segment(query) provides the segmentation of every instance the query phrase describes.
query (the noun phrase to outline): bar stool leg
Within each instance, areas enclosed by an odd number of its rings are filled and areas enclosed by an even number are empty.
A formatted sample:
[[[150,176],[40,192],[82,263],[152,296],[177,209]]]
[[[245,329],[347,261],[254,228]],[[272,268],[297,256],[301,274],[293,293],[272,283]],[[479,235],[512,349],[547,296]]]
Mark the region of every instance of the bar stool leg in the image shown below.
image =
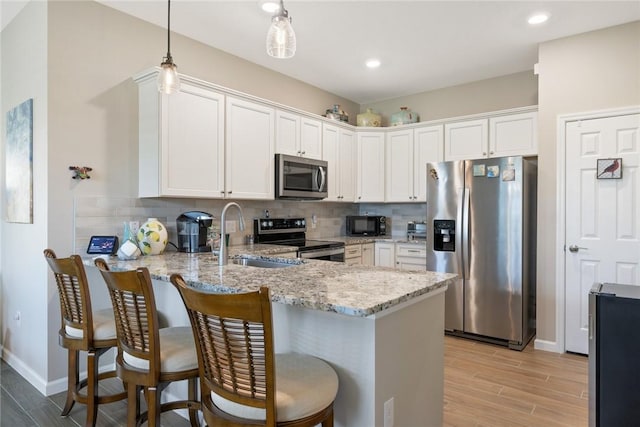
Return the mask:
[[[79,376],[79,366],[78,355],[79,351],[75,350],[68,350],[68,376],[67,395],[65,405],[60,416],[66,416],[69,414],[75,403],[75,394],[78,390]]]
[[[194,401],[198,400],[197,397],[197,378],[193,378],[188,380],[188,401]],[[192,427],[199,427],[200,425],[198,418],[198,410],[190,406],[189,409],[189,417],[190,423]]]
[[[87,385],[87,402],[86,427],[95,427],[98,409],[98,380],[99,376],[98,367],[98,356],[95,351],[92,350],[87,353],[87,374],[88,378]]]

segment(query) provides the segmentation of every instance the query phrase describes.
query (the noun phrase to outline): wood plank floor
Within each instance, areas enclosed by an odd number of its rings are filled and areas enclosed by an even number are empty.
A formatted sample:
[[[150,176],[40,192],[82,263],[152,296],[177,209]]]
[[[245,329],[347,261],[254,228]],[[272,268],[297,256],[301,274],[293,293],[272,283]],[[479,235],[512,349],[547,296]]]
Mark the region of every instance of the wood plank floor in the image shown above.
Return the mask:
[[[449,427],[478,427],[482,426],[579,427],[588,425],[588,360],[586,356],[563,354],[534,350],[532,341],[521,353],[503,347],[447,336],[445,342],[444,426]]]
[[[560,354],[534,350],[532,342],[522,353],[501,347],[453,337],[445,337],[445,370],[444,427],[498,427],[507,426],[552,427],[556,426],[579,427],[588,426],[587,358],[583,356]],[[65,394],[61,393],[48,397],[43,396],[2,360],[0,374],[0,427],[26,427],[79,426],[84,424],[85,409],[83,405],[76,404],[69,417],[59,417],[64,402]],[[126,408],[124,401],[100,406],[97,427],[125,426]],[[176,427],[188,426],[188,421],[173,413],[162,414],[162,425]],[[103,387],[102,391],[111,391],[117,384],[111,383]],[[421,427],[417,426],[394,426],[399,427]]]

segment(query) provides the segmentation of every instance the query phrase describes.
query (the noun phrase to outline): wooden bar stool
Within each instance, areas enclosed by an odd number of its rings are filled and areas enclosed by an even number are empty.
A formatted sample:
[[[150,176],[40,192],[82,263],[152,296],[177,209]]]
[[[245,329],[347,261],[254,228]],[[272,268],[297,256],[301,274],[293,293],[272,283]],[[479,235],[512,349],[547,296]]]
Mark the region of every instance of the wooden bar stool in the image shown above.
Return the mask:
[[[118,375],[127,386],[128,395],[127,426],[133,427],[147,421],[150,427],[160,426],[160,413],[181,408],[188,409],[191,426],[199,426],[198,413],[201,405],[197,400],[198,365],[195,344],[191,327],[177,327],[159,328],[155,299],[150,276],[146,268],[120,272],[111,272],[104,260],[97,258],[94,263],[100,270],[109,290],[115,315],[118,352],[116,359],[116,367]],[[173,381],[188,380],[188,399],[161,404],[161,391]],[[140,415],[140,390],[144,390],[148,410]]]
[[[76,401],[87,406],[85,426],[95,426],[99,404],[111,403],[126,398],[126,392],[109,395],[99,396],[98,385],[100,380],[117,376],[115,370],[98,374],[100,356],[117,345],[113,310],[110,308],[93,312],[86,274],[80,255],[72,255],[68,258],[58,258],[52,249],[44,249],[44,256],[54,274],[57,286],[61,310],[61,327],[59,331],[59,344],[68,350],[68,380],[66,401],[61,416],[68,416]],[[79,380],[79,351],[87,351],[87,379]],[[85,386],[87,389],[85,394],[80,392]]]
[[[310,427],[321,423],[323,427],[333,427],[333,405],[338,389],[338,376],[326,362],[311,356],[298,354],[274,354],[274,350],[271,305],[268,288],[263,287],[257,292],[238,294],[216,294],[200,292],[188,286],[180,275],[174,274],[170,279],[180,292],[188,312],[197,344],[201,386],[201,400],[204,417],[209,426],[285,426]]]

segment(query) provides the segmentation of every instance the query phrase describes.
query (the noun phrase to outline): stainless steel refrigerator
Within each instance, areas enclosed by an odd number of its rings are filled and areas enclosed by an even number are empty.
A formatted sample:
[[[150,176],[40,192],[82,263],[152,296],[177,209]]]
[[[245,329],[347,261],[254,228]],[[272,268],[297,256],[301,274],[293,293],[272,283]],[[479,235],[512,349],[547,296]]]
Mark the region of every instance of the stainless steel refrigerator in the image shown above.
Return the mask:
[[[447,290],[445,297],[445,331],[450,334],[461,335],[502,344],[521,351],[535,333],[536,242],[536,198],[537,162],[536,158],[505,157],[490,159],[427,163],[427,222],[429,229],[427,235],[427,270],[459,274],[457,282]]]

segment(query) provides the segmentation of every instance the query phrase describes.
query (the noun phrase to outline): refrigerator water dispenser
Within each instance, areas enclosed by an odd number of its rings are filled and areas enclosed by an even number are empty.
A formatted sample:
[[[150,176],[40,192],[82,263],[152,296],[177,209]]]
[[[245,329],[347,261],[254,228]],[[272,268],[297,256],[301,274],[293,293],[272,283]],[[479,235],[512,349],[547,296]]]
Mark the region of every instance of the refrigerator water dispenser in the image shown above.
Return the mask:
[[[455,252],[455,220],[434,220],[434,251],[451,252]]]

